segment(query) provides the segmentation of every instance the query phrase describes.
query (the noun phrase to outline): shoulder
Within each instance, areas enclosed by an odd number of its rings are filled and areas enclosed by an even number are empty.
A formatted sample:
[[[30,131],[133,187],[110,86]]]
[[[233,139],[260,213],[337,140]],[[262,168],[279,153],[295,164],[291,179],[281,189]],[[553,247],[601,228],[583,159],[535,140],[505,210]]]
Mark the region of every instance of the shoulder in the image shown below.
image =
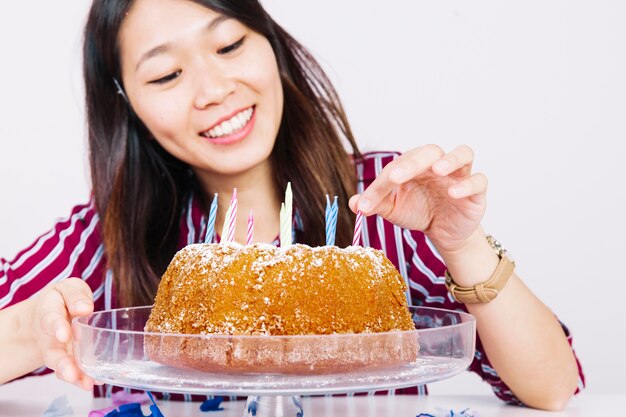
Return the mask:
[[[93,198],[90,199],[90,200],[84,203],[73,206],[68,214],[60,217],[56,217],[53,221],[52,232],[61,233],[61,231],[65,237],[71,232],[72,234],[81,233],[86,228],[96,229],[100,222],[100,217]]]
[[[399,156],[402,153],[395,151],[373,151],[362,154],[362,158],[354,158],[354,163],[357,174],[357,180],[367,183],[373,181],[380,172],[384,166]]]
[[[71,216],[78,216],[82,220],[90,218],[94,218],[99,219],[99,214],[94,200],[91,198],[87,202],[80,204],[75,205],[71,210]]]
[[[82,233],[83,230],[88,229],[98,232],[98,229],[101,222],[100,216],[93,198],[85,203],[75,205],[68,216],[60,218],[57,218],[54,228],[58,230],[68,228],[78,233]]]

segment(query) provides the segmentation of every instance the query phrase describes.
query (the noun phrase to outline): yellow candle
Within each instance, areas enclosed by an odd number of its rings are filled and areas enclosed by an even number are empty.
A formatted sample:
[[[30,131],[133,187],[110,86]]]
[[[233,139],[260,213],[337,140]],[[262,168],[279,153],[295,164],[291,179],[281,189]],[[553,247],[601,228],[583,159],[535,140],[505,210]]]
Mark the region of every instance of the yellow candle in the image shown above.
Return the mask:
[[[280,239],[281,247],[287,247],[292,244],[292,235],[293,213],[293,198],[291,186],[290,182],[288,182],[286,191],[285,196],[285,202],[281,204],[280,217]]]

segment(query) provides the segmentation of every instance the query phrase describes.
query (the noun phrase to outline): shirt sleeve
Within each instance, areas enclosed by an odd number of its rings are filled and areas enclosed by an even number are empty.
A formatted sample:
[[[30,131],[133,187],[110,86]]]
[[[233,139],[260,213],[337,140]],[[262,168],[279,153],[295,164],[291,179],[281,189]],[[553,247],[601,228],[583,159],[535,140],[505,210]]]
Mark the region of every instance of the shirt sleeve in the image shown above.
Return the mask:
[[[87,204],[74,207],[69,217],[58,220],[50,230],[36,239],[30,246],[19,252],[12,261],[0,257],[0,309],[3,309],[35,295],[49,284],[71,277],[82,278],[90,287],[93,292],[96,309],[101,308],[100,297],[104,291],[103,274],[105,263],[99,227],[99,218],[92,201]],[[39,374],[45,373],[46,368],[41,368],[32,374]]]
[[[407,261],[408,281],[411,300],[414,305],[427,306],[455,310],[467,311],[465,305],[454,300],[445,287],[445,265],[433,246],[423,233],[404,230],[405,244],[405,257]],[[468,370],[476,373],[489,384],[497,397],[510,404],[524,405],[501,379],[490,363],[488,358],[484,351],[479,335],[477,335],[475,356]],[[579,374],[579,381],[576,394],[585,387],[585,378],[579,361],[574,352],[576,358]],[[567,327],[562,324],[563,329],[571,347],[572,345],[572,337]]]

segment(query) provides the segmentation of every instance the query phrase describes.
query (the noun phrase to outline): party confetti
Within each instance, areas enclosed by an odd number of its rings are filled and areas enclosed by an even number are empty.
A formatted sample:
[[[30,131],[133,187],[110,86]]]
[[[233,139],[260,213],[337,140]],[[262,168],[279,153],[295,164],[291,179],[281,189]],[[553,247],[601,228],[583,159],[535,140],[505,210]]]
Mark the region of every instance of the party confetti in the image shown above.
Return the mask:
[[[200,410],[204,412],[220,411],[225,409],[219,405],[223,402],[224,398],[220,396],[219,396],[212,399],[208,399],[202,402],[200,406]]]
[[[468,408],[458,412],[453,411],[455,410],[448,409],[436,408],[435,414],[423,413],[417,414],[416,417],[480,417],[478,413]]]
[[[57,398],[53,400],[49,407],[44,411],[43,416],[46,417],[62,417],[68,415],[72,415],[73,411],[69,405],[68,400],[66,396],[62,396]]]

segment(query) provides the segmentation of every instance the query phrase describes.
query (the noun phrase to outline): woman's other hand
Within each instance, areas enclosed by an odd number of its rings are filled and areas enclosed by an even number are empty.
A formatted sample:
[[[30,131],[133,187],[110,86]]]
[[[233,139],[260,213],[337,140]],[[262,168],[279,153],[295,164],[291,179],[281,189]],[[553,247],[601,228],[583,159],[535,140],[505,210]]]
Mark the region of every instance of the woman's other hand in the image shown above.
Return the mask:
[[[362,194],[353,196],[350,200],[350,206],[353,211],[360,209],[365,216],[377,214],[400,227],[424,232],[440,251],[454,252],[462,248],[478,228],[485,211],[486,203],[487,177],[480,173],[472,173],[472,166],[474,159],[473,151],[468,146],[460,146],[447,154],[437,145],[426,145],[406,152],[385,166],[379,175]]]
[[[90,315],[94,308],[92,291],[83,280],[76,278],[70,278],[60,282],[49,285],[35,298],[33,327],[33,331],[45,365],[54,371],[59,379],[76,385],[86,390],[92,390],[95,381],[90,377],[84,374],[77,364],[73,356],[71,322],[74,317]]]

